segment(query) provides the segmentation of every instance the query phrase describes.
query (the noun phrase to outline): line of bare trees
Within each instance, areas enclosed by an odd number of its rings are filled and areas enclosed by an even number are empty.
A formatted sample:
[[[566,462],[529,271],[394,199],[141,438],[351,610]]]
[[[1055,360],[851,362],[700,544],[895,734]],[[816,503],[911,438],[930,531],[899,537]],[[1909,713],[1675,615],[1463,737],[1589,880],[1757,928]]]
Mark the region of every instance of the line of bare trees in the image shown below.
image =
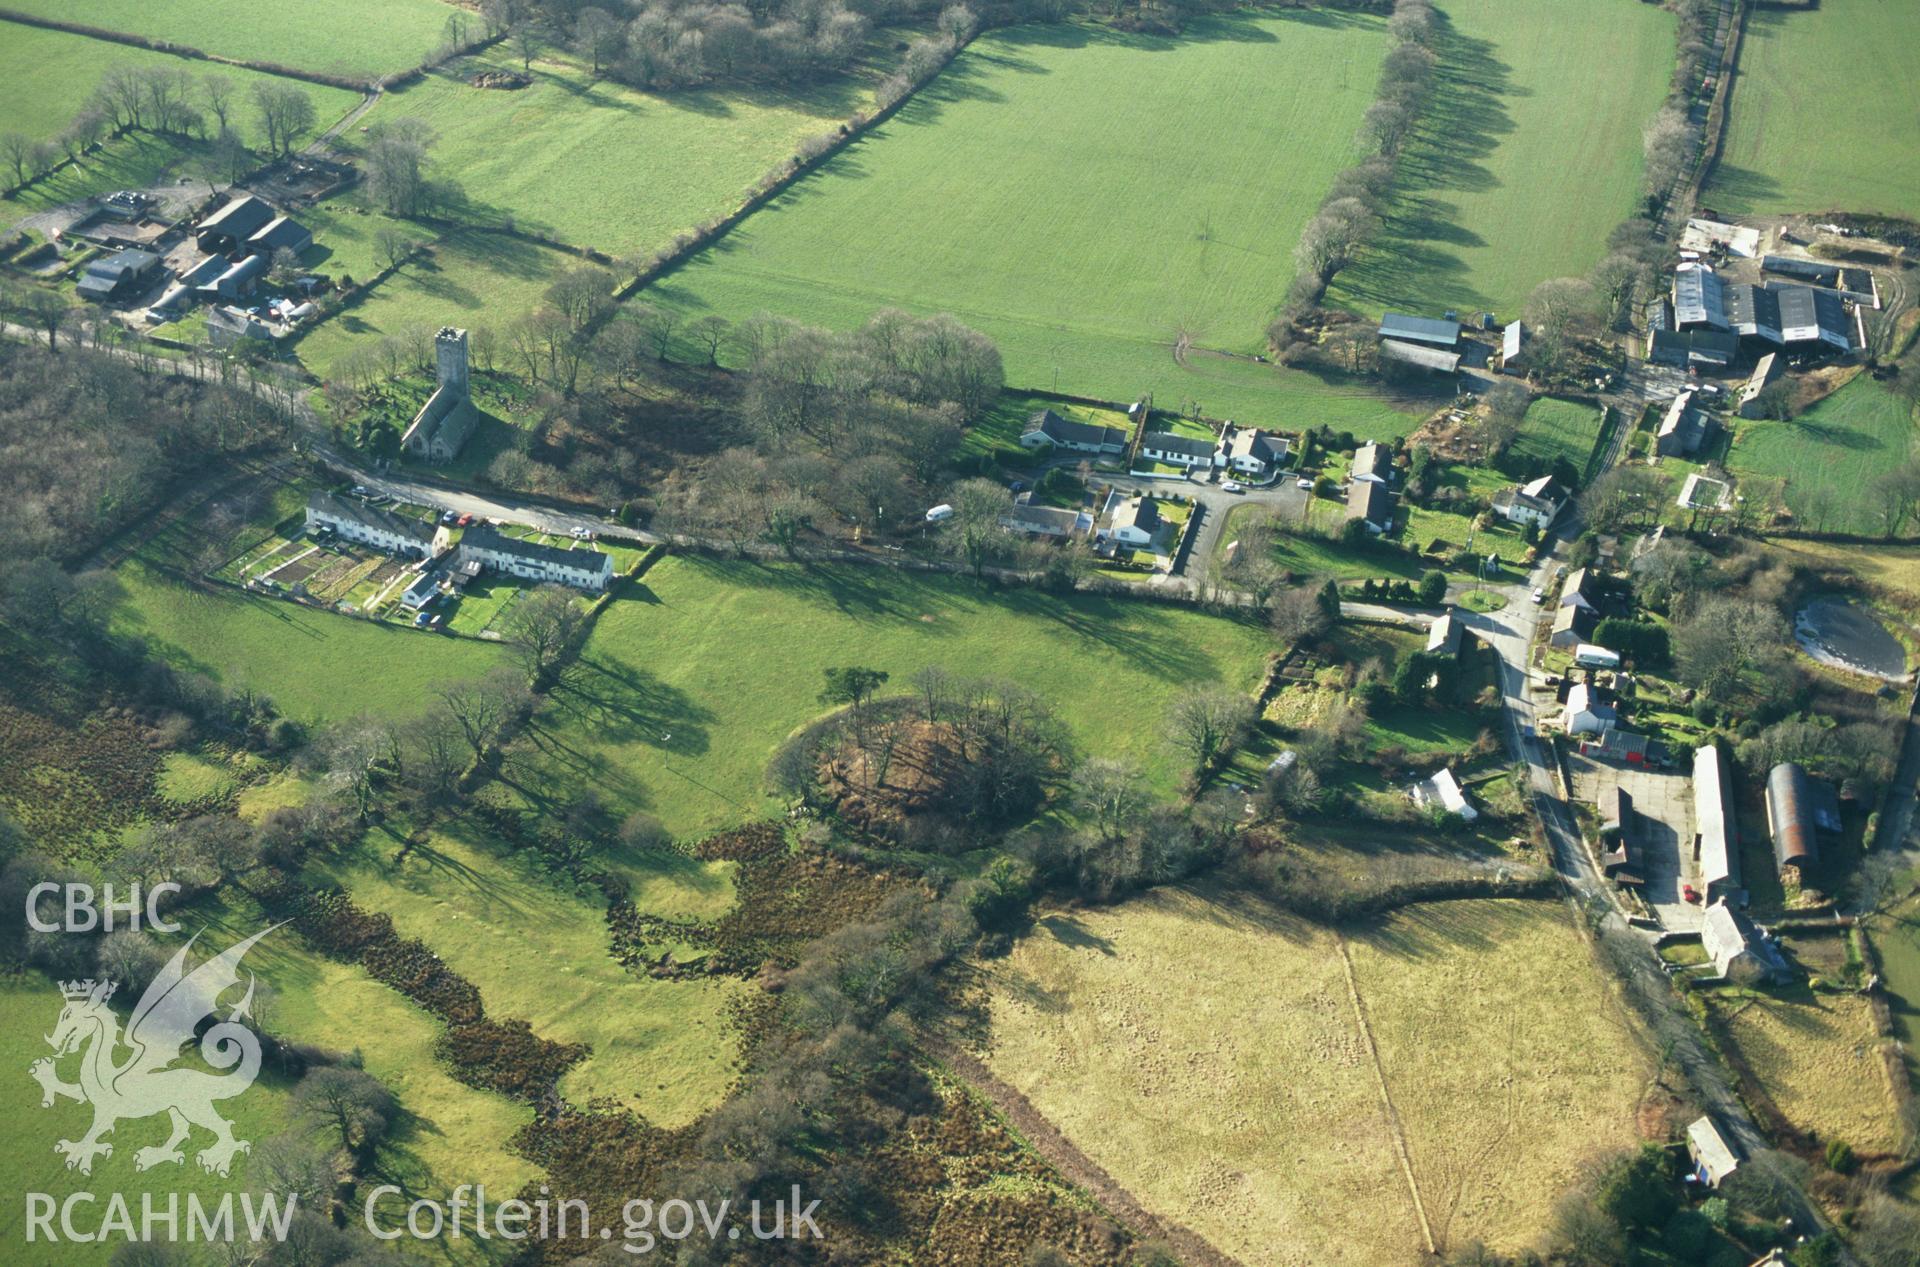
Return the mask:
[[[1338,272],[1352,263],[1380,231],[1382,210],[1392,190],[1402,149],[1414,134],[1431,96],[1438,63],[1439,22],[1429,0],[1396,0],[1389,27],[1394,43],[1384,62],[1374,100],[1364,115],[1360,136],[1371,155],[1338,174],[1315,216],[1309,221],[1295,250],[1296,274],[1280,314],[1268,328],[1269,341],[1278,350],[1296,344],[1299,328],[1315,309]]]
[[[1714,0],[1681,0],[1672,7],[1676,15],[1676,60],[1668,98],[1643,134],[1644,182],[1650,205],[1666,197],[1686,176],[1694,155],[1697,130],[1690,121],[1690,104],[1695,91],[1703,86],[1713,51],[1713,40],[1719,12]]]
[[[305,87],[261,77],[243,95],[232,77],[218,73],[196,76],[181,65],[121,63],[110,66],[71,122],[52,139],[35,138],[19,131],[0,132],[0,159],[11,173],[14,190],[44,175],[63,162],[75,160],[111,136],[134,130],[207,141],[211,144],[200,165],[209,179],[232,180],[252,165],[253,157],[238,129],[242,110],[249,105],[268,154],[287,154],[316,125],[315,105]]]

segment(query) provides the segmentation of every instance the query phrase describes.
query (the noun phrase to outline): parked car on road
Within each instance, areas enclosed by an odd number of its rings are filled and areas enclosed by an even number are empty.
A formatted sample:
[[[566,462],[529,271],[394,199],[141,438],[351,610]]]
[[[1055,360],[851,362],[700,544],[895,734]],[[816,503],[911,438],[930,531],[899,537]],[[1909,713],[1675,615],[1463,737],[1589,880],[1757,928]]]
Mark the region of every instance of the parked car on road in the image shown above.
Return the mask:
[[[1236,494],[1244,492],[1244,486],[1235,481],[1230,480],[1222,482],[1221,486],[1222,490],[1228,493]]]

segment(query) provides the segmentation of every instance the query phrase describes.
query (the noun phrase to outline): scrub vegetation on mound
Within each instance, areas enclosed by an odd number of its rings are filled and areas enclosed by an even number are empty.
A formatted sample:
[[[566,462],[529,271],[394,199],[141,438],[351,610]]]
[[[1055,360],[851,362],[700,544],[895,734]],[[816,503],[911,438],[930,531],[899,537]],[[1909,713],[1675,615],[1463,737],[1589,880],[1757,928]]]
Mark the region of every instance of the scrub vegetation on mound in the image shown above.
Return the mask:
[[[1093,596],[1052,596],[1029,588],[995,591],[958,577],[855,566],[769,564],[670,556],[649,571],[633,597],[622,597],[601,614],[572,674],[509,756],[509,782],[535,804],[560,806],[588,789],[618,815],[644,809],[680,840],[763,816],[765,767],[781,740],[826,711],[819,699],[823,670],[852,661],[888,672],[902,687],[929,665],[966,677],[1016,680],[1050,704],[1078,744],[1098,755],[1136,760],[1155,791],[1171,792],[1182,772],[1162,712],[1183,687],[1208,681],[1250,692],[1263,669],[1271,638],[1257,625],[1182,608]]]

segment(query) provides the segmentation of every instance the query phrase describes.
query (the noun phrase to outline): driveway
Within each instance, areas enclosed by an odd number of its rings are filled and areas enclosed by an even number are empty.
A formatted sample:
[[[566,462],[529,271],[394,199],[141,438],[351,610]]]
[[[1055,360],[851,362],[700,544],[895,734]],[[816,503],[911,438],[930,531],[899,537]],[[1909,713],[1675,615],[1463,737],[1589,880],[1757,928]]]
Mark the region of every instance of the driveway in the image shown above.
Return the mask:
[[[1231,510],[1242,505],[1258,505],[1284,518],[1300,519],[1310,492],[1299,489],[1291,478],[1283,477],[1269,486],[1247,486],[1242,493],[1227,492],[1217,483],[1200,483],[1176,477],[1146,478],[1122,474],[1112,477],[1113,487],[1124,496],[1143,494],[1159,497],[1185,497],[1195,500],[1197,523],[1187,544],[1176,559],[1170,575],[1204,581],[1208,577]]]

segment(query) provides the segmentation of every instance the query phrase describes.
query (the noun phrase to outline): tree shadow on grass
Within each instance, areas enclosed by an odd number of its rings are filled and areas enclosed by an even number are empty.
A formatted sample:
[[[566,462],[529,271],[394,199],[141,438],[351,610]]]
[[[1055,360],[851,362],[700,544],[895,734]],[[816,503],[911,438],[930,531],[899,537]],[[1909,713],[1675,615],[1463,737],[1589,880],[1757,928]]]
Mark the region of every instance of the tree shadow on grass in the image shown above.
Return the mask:
[[[1456,953],[1493,951],[1525,934],[1531,923],[1542,918],[1561,918],[1558,907],[1548,902],[1519,899],[1474,899],[1428,902],[1402,908],[1388,916],[1348,926],[1342,930],[1350,938],[1393,958],[1422,958]]]
[[[1501,183],[1485,163],[1515,126],[1506,103],[1526,93],[1512,83],[1510,66],[1495,57],[1493,43],[1461,34],[1442,16],[1441,61],[1422,123],[1400,158],[1395,189],[1384,219],[1384,239],[1357,264],[1339,274],[1335,288],[1341,295],[1377,306],[1400,306],[1414,309],[1488,307],[1491,301],[1465,281],[1468,267],[1455,250],[1486,246],[1484,237],[1459,222],[1460,210],[1446,195],[1489,191]]]
[[[583,656],[550,693],[554,706],[544,717],[592,735],[597,742],[642,745],[681,757],[699,757],[709,750],[708,726],[714,715],[680,688],[668,684],[649,671],[606,658]],[[541,719],[529,731],[554,735],[552,723]]]

